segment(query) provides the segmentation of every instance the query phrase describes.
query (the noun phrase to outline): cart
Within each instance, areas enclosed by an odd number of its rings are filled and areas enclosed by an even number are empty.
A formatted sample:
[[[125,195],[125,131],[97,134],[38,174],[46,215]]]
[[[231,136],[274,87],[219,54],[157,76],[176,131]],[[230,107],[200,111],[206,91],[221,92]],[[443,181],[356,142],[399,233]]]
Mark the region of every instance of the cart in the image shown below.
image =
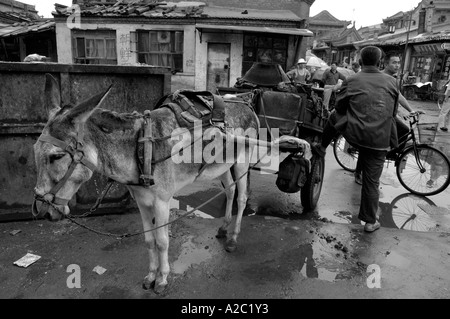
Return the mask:
[[[439,89],[435,86],[438,86],[432,82],[421,83],[403,84],[403,94],[407,100],[419,99],[424,101],[427,100],[442,102],[445,96],[445,87]]]
[[[250,72],[261,63],[255,63],[243,78],[254,80],[246,87],[241,85],[237,88],[217,88],[220,94],[242,94],[246,92],[251,95],[251,103],[260,121],[260,128],[270,130],[275,128],[279,129],[279,135],[283,137],[289,136],[305,141],[309,144],[314,143],[320,143],[324,127],[329,114],[322,104],[322,100],[310,85],[294,85],[290,82],[280,82],[283,76],[276,78],[277,72],[284,72],[281,68],[276,72],[272,72],[273,80],[264,79],[265,87],[257,82],[263,82],[255,79]],[[305,158],[305,151],[303,147],[294,144],[284,143],[279,149],[282,154],[287,155],[279,166],[278,175],[276,184],[281,191],[288,193],[294,193],[299,192],[302,205],[305,211],[310,211],[315,209],[319,200],[323,182],[325,163],[324,158],[314,155],[308,159]],[[267,65],[263,64],[265,71],[260,74],[270,74],[267,70]],[[289,182],[282,182],[283,178],[288,178]]]

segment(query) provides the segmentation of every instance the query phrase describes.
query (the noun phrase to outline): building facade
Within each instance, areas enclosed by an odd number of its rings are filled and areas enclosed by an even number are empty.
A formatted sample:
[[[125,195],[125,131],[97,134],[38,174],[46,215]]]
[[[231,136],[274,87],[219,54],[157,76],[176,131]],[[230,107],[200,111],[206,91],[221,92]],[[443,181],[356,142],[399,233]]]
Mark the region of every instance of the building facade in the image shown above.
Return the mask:
[[[408,75],[403,79],[408,83],[420,82],[421,83],[432,82],[434,88],[440,90],[449,78],[450,64],[450,0],[444,0],[436,1],[424,0],[418,3],[417,7],[410,11],[400,12],[383,20],[383,25],[387,32],[382,35],[356,42],[355,45],[360,49],[368,45],[375,45],[381,47],[385,52],[393,51],[402,56],[403,73]]]
[[[56,8],[55,18],[58,49],[58,63],[69,63],[131,65],[152,65],[169,68],[172,72],[172,89],[215,90],[219,87],[233,86],[236,82],[251,66],[255,62],[275,62],[280,64],[286,69],[290,68],[299,56],[305,56],[306,48],[306,39],[313,34],[305,28],[306,20],[287,10],[267,10],[212,6],[202,2],[157,3],[146,1],[90,3],[77,1],[79,7],[65,8]],[[297,3],[308,3],[302,0]]]
[[[36,11],[34,6],[12,0],[0,0],[0,61],[23,61],[26,56],[30,54],[38,54],[48,57],[51,62],[57,62],[56,47],[55,26],[51,19],[41,19]]]
[[[353,58],[355,49],[352,43],[362,39],[354,27],[348,28],[351,23],[350,21],[344,21],[336,18],[326,10],[324,10],[309,19],[309,28],[314,34],[313,38],[309,39],[308,46],[311,50],[311,52],[328,63],[335,61],[343,64],[347,64],[351,63]]]

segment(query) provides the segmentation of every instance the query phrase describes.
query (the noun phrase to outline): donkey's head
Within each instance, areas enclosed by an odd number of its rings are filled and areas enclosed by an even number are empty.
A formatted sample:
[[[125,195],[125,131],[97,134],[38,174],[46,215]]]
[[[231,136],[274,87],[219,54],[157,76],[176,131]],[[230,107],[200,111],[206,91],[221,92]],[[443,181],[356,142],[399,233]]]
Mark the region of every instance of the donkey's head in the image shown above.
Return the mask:
[[[82,184],[91,178],[97,164],[97,151],[91,143],[85,143],[84,137],[85,133],[85,124],[96,108],[102,103],[110,88],[105,93],[99,94],[76,105],[60,107],[60,93],[57,82],[50,74],[46,74],[45,94],[46,106],[49,120],[44,128],[40,137],[34,145],[35,161],[37,172],[37,183],[35,189],[35,199],[32,206],[32,212],[34,216],[45,216],[52,220],[59,220],[70,212],[68,203]]]

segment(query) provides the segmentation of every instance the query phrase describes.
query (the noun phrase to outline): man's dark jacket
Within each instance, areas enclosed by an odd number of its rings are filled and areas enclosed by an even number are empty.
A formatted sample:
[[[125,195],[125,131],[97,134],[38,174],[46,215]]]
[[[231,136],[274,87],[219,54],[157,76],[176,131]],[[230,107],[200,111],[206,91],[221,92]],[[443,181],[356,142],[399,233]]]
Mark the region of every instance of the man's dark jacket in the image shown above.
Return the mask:
[[[379,71],[377,67],[363,67],[362,71],[349,77],[344,81],[338,94],[335,107],[338,118],[337,129],[342,132],[344,136],[350,144],[376,150],[388,150],[398,145],[395,118],[399,93],[396,84],[395,78]]]

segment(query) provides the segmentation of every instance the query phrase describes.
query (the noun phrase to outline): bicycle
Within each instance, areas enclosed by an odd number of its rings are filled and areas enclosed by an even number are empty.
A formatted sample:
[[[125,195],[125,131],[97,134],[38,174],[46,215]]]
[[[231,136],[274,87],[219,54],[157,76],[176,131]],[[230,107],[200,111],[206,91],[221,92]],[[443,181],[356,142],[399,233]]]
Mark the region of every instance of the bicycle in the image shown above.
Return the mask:
[[[441,151],[432,146],[420,143],[421,130],[419,128],[419,141],[417,140],[414,125],[419,125],[419,114],[410,115],[410,131],[399,139],[399,146],[389,151],[386,157],[387,161],[394,161],[396,169],[396,174],[402,186],[410,192],[414,194],[425,196],[430,196],[435,195],[445,190],[450,183],[450,161],[446,155]],[[351,172],[355,172],[358,158],[358,149],[350,145],[341,134],[334,140],[333,151],[335,158],[340,166],[346,170]]]

